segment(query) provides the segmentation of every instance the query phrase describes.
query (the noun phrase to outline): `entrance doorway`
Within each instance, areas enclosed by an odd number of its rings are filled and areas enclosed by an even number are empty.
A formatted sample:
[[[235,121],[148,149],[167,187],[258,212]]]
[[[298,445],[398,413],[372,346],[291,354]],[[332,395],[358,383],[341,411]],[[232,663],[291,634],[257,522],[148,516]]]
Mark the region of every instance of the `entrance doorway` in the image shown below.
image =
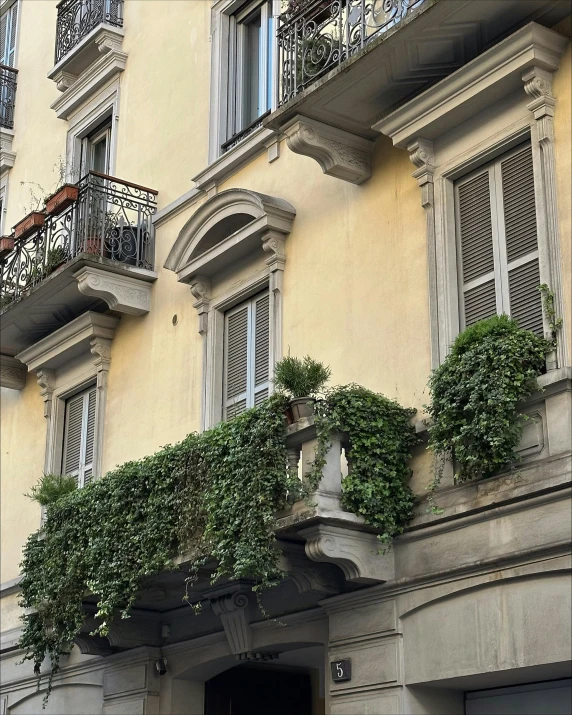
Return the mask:
[[[244,664],[223,672],[209,680],[205,684],[205,704],[204,715],[294,715],[312,715],[312,685],[310,673],[300,670]]]

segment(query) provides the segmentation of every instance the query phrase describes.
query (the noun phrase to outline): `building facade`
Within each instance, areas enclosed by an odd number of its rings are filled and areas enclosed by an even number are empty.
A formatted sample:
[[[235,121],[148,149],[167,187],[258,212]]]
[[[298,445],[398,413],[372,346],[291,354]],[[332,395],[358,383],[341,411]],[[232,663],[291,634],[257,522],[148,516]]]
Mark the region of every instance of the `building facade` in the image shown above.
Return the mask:
[[[570,480],[572,471],[571,12],[566,0],[295,0],[1,0],[0,130],[1,336],[1,715],[41,713],[47,675],[38,682],[17,646],[21,628],[18,589],[22,546],[41,521],[41,508],[24,496],[45,472],[73,473],[81,487],[121,463],[142,457],[257,404],[270,392],[273,366],[284,354],[311,355],[331,366],[333,384],[356,382],[414,408],[421,442],[412,459],[412,487],[419,498],[415,518],[387,555],[378,555],[375,538],[339,507],[341,443],[334,443],[314,512],[279,515],[277,525],[288,580],[268,594],[265,607],[279,619],[264,619],[242,583],[202,589],[207,609],[198,617],[181,605],[182,581],[165,576],[139,598],[131,618],[103,639],[80,638],[63,664],[44,712],[70,715],[271,713],[292,712],[339,715],[569,713],[571,696]],[[428,513],[425,490],[433,475],[423,424],[429,373],[443,360],[458,331],[480,319],[503,311],[540,335],[550,331],[537,287],[545,282],[553,292],[562,328],[537,392],[527,402],[519,470],[456,486],[447,474],[437,495],[442,514]],[[289,445],[303,460],[313,451],[315,431],[290,427]],[[242,329],[244,375],[236,381],[231,361]],[[63,184],[69,185],[46,213],[42,201]]]

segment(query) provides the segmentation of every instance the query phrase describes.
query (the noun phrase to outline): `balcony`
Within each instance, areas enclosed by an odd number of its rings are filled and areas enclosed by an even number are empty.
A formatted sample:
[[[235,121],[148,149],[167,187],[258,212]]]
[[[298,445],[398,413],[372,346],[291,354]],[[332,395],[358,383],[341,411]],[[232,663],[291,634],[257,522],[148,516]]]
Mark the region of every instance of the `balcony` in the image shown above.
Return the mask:
[[[500,3],[493,0],[384,0],[290,0],[277,29],[279,107],[263,124],[286,135],[290,150],[316,159],[326,174],[357,184],[369,179],[374,140],[380,134],[371,127],[385,114],[455,71],[505,37],[531,21],[552,27],[569,13],[569,4],[560,0],[506,0]]]
[[[14,114],[15,98],[17,83],[18,70],[0,63],[0,127],[11,130],[14,128]]]
[[[52,105],[59,118],[67,119],[72,111],[96,90],[124,69],[127,55],[121,51],[123,38],[123,0],[62,0],[58,6],[55,53],[55,64],[47,76],[56,82],[58,89],[65,94]]]
[[[54,207],[46,206],[52,213],[36,212],[27,217],[29,225],[20,237],[7,239],[14,246],[0,254],[1,269],[0,302],[2,313],[1,339],[3,355],[14,355],[56,329],[88,310],[104,310],[109,307],[119,312],[141,315],[149,311],[151,283],[157,277],[153,271],[154,257],[154,235],[152,217],[156,210],[157,191],[91,171],[76,185],[64,187],[65,200]]]

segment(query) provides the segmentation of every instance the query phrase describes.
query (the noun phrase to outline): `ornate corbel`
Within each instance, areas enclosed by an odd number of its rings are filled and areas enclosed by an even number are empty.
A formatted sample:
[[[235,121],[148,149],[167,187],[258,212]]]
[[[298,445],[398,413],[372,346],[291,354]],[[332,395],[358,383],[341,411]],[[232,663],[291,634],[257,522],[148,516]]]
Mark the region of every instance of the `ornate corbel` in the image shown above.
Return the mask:
[[[289,148],[296,153],[311,157],[317,161],[325,174],[356,184],[361,184],[371,176],[372,170],[372,161],[374,142],[307,117],[297,116],[283,128]]]
[[[90,345],[90,351],[94,357],[94,363],[99,377],[100,373],[106,373],[109,371],[111,356],[111,340],[106,338],[96,337],[91,340]]]
[[[46,419],[50,419],[52,412],[52,406],[53,394],[55,387],[55,374],[54,370],[46,369],[41,369],[36,374],[38,384],[40,388],[40,393],[44,402],[44,416]]]
[[[264,262],[268,265],[271,273],[278,271],[283,271],[286,259],[285,252],[285,235],[275,230],[269,230],[262,237],[263,242],[262,247],[265,253],[270,255]]]
[[[53,78],[56,83],[57,89],[61,92],[63,92],[70,88],[77,80],[78,76],[69,72],[61,70],[56,74]]]
[[[111,309],[123,313],[135,315],[143,315],[149,312],[151,305],[151,296],[152,284],[133,277],[110,273],[94,268],[83,268],[73,275],[78,282],[78,288],[82,294],[99,298],[105,301]]]
[[[306,538],[305,550],[307,555],[311,560],[319,562],[328,562],[336,565],[341,568],[347,580],[353,583],[363,584],[382,583],[394,579],[394,553],[392,548],[385,553],[381,553],[381,545],[375,534],[360,531],[342,527],[337,527],[324,524],[320,524],[298,532]]]
[[[223,589],[213,589],[207,593],[213,612],[220,617],[232,654],[238,658],[251,652],[252,644],[252,635],[248,618],[248,609],[249,601],[245,586],[238,584]]]
[[[100,29],[99,33],[95,40],[98,50],[102,55],[111,51],[120,52],[122,48],[123,34],[119,34],[117,30],[105,29]]]
[[[548,252],[549,278],[549,285],[554,294],[554,305],[557,315],[563,317],[564,311],[562,276],[562,263],[559,233],[553,123],[556,100],[552,93],[552,73],[539,67],[534,67],[522,75],[525,93],[533,99],[527,106],[533,117],[535,131],[531,132],[534,146],[534,138],[536,138],[541,166],[539,187],[543,205]],[[569,364],[566,335],[560,334],[555,355],[547,360],[549,368],[561,367]]]
[[[12,389],[20,390],[25,387],[27,370],[26,366],[20,361],[13,357],[5,355],[0,355],[0,387],[4,387]]]
[[[279,558],[279,567],[286,572],[297,588],[299,593],[314,592],[325,596],[340,593],[343,580],[339,571],[335,566],[326,564],[317,564],[309,559],[305,552],[304,546],[297,544],[284,542],[280,544],[282,552]]]
[[[434,165],[433,142],[419,138],[406,148],[409,153],[409,157],[416,169],[411,175],[418,180],[418,184],[422,190],[422,206],[426,208],[434,205],[433,184]]]
[[[203,336],[207,335],[208,327],[208,314],[210,306],[211,294],[210,295],[211,287],[210,281],[207,277],[197,276],[192,279],[190,286],[191,293],[196,299],[193,305],[199,316],[199,333]]]

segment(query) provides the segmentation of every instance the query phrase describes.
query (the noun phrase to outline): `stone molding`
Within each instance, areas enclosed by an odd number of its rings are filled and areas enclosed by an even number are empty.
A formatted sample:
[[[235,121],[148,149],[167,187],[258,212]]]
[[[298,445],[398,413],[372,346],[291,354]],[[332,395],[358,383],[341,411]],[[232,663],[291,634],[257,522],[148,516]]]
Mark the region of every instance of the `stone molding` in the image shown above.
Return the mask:
[[[346,131],[309,118],[298,115],[284,126],[283,131],[286,137],[289,148],[295,153],[311,157],[317,161],[325,174],[356,184],[361,184],[371,176],[372,170],[372,161],[374,142]]]
[[[73,275],[78,282],[79,291],[83,294],[103,299],[112,310],[133,315],[143,315],[149,312],[151,305],[151,284],[133,277],[121,275],[93,268],[85,267]]]
[[[517,31],[427,90],[387,115],[371,128],[392,138],[394,146],[405,148],[420,137],[432,140],[443,134],[490,105],[493,91],[503,92],[501,97],[519,89],[522,74],[534,66],[551,73],[558,69],[561,56],[569,41],[567,37],[536,23],[532,22]]]
[[[339,593],[340,587],[337,569],[332,565],[323,565],[319,566],[306,555],[304,546],[287,542],[280,543],[281,553],[278,566],[285,571],[296,586],[299,593],[315,592],[326,596]]]
[[[221,620],[228,642],[231,653],[237,657],[251,652],[252,644],[252,636],[248,616],[248,608],[249,602],[247,591],[250,587],[238,584],[220,589],[214,589],[205,594],[209,599],[212,610]]]
[[[97,90],[114,77],[124,71],[128,55],[118,49],[111,49],[104,44],[105,53],[95,61],[73,81],[73,76],[68,73],[64,76],[61,72],[54,75],[58,82],[58,88],[64,88],[62,95],[51,105],[59,119],[68,120],[76,109],[90,98]]]
[[[26,383],[26,376],[27,370],[25,365],[19,360],[13,357],[6,355],[0,355],[0,386],[11,389],[20,390],[24,388]]]
[[[0,174],[12,168],[15,162],[16,154],[12,149],[12,145],[14,136],[14,131],[3,127],[0,130]]]
[[[383,546],[374,534],[326,524],[320,524],[303,530],[298,533],[306,539],[305,551],[308,557],[313,561],[333,563],[341,568],[347,580],[353,583],[364,584],[383,583],[394,579],[394,552],[390,547],[386,553],[381,553]]]

